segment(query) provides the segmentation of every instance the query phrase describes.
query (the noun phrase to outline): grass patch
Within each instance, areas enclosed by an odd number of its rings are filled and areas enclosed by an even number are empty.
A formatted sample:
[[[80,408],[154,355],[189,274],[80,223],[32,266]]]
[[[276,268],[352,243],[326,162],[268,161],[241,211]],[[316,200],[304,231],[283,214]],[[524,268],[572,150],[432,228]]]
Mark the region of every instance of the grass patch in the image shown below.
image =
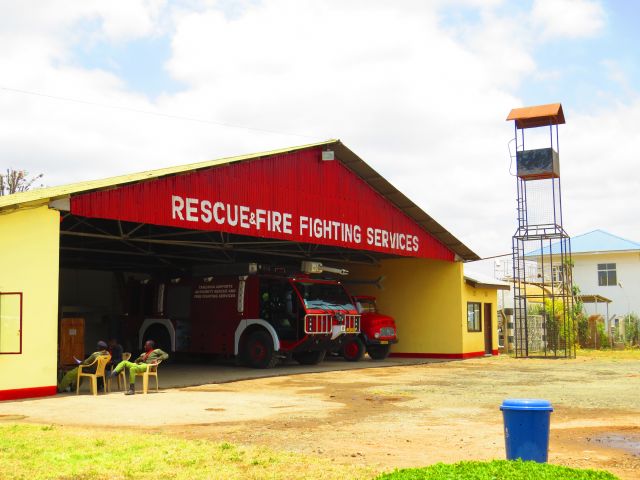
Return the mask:
[[[576,350],[576,356],[579,358],[604,359],[617,360],[640,360],[640,348],[629,348],[622,350],[616,350],[606,349],[602,350],[592,349],[586,349],[580,348]]]
[[[488,462],[470,462],[466,461],[454,464],[445,464],[439,463],[428,467],[397,470],[393,472],[380,475],[376,480],[618,480],[615,476],[608,472],[591,470],[580,470],[554,465],[531,462],[496,460]]]
[[[225,442],[217,443],[204,440],[186,440],[159,434],[124,432],[95,428],[90,430],[56,426],[19,425],[0,425],[0,479],[64,479],[85,480],[110,478],[114,480],[127,479],[256,479],[371,479],[374,475],[373,470],[363,467],[338,464],[324,458],[258,447],[244,447]]]

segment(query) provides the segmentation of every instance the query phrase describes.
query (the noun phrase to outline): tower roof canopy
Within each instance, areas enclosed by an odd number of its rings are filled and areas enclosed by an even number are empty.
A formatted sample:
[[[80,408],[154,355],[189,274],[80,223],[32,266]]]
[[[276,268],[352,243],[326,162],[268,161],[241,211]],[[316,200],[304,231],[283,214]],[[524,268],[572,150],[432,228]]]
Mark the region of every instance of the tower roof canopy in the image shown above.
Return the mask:
[[[522,129],[553,125],[564,124],[565,120],[561,103],[549,104],[512,109],[509,114],[506,120],[508,121],[515,120],[517,128]]]

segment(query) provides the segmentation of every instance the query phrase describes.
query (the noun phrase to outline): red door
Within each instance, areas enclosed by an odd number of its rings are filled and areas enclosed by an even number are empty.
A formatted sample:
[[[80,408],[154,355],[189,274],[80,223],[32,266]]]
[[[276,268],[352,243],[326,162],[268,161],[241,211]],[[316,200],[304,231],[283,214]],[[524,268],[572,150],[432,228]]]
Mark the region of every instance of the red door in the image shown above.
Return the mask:
[[[485,355],[492,355],[492,336],[493,332],[492,325],[493,324],[492,317],[492,303],[484,303],[484,313],[483,317],[484,323],[483,328],[484,326],[485,351]]]

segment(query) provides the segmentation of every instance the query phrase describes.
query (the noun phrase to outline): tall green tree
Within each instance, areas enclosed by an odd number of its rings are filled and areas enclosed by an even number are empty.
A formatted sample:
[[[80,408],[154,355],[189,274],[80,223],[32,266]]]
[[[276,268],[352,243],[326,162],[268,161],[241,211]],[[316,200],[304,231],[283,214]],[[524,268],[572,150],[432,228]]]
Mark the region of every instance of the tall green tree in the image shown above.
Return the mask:
[[[640,344],[640,319],[637,314],[631,313],[624,317],[625,327],[625,340],[628,345],[632,346],[636,346]]]

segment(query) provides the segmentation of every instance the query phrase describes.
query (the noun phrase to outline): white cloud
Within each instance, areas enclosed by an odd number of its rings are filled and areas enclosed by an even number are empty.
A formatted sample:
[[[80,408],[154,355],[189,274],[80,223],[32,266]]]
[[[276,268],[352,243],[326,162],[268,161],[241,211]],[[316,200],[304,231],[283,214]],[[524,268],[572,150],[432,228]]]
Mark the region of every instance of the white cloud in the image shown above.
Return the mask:
[[[592,36],[600,32],[605,23],[605,14],[604,10],[598,1],[588,0],[534,0],[532,12],[532,19],[535,26],[540,29],[543,38],[575,38]]]
[[[561,157],[563,178],[563,194],[565,194],[566,217],[572,234],[579,234],[599,227],[635,241],[640,241],[640,230],[634,216],[640,202],[637,195],[640,190],[640,177],[637,170],[637,137],[632,133],[640,119],[640,100],[636,99],[628,104],[613,104],[610,109],[594,112],[588,114],[568,112],[567,123],[561,138]],[[602,226],[595,222],[603,222],[606,226]]]
[[[151,34],[157,31],[160,23],[160,14],[168,2],[165,0],[121,0],[105,2],[101,0],[95,0],[94,2],[90,2],[95,10],[98,17],[102,19],[102,28],[107,38],[122,41],[131,38],[135,38]],[[84,8],[91,8],[88,5]]]
[[[522,104],[516,93],[520,84],[537,71],[531,45],[519,29],[529,21],[525,11],[518,20],[498,16],[488,4],[482,7],[479,23],[453,31],[439,24],[439,4],[420,1],[397,4],[383,1],[297,1],[273,0],[257,4],[246,3],[232,16],[216,2],[204,2],[195,9],[138,1],[131,18],[123,14],[122,4],[83,2],[82,9],[65,2],[33,8],[28,14],[14,7],[0,7],[0,60],[3,85],[72,98],[284,132],[302,133],[319,140],[337,136],[431,215],[482,256],[508,252],[515,222],[515,183],[509,173],[508,143],[513,127],[504,121],[509,110]],[[44,173],[50,185],[309,142],[308,138],[258,133],[6,92],[0,92],[0,165],[13,165]],[[563,172],[567,177],[565,194],[572,232],[608,226],[615,233],[639,239],[638,226],[624,220],[624,207],[604,225],[575,206],[597,207],[587,175],[611,145],[621,142],[617,159],[608,163],[608,172],[628,204],[636,184],[628,167],[634,123],[615,122],[618,115],[633,117],[640,113],[640,105],[634,104],[584,117],[567,111],[569,125],[561,132]],[[172,55],[166,66],[171,75],[187,86],[184,91],[159,97],[155,102],[126,89],[122,79],[109,72],[82,69],[67,61],[78,21],[100,18],[98,33],[118,42],[163,31],[172,34]],[[35,23],[16,28],[31,15]]]

